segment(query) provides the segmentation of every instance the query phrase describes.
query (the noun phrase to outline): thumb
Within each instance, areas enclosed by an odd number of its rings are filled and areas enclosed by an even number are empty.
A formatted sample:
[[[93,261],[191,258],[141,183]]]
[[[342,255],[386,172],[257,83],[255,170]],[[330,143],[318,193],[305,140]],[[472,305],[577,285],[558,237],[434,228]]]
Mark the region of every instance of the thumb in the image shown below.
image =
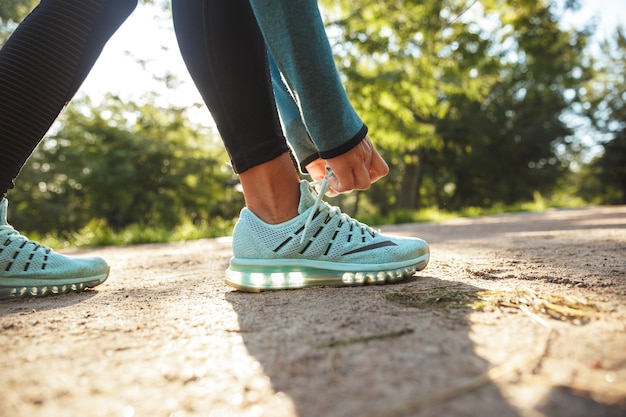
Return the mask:
[[[341,193],[336,190],[341,190],[341,183],[339,179],[330,168],[327,164],[326,169],[326,174],[325,178],[329,185],[329,189],[326,193],[327,196],[332,197]]]

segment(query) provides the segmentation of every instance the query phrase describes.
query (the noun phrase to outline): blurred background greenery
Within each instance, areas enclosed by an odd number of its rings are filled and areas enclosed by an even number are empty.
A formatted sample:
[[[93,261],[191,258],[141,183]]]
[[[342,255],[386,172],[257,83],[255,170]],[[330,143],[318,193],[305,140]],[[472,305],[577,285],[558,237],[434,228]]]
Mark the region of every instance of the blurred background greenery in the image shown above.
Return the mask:
[[[626,32],[620,25],[599,42],[590,42],[598,28],[597,20],[572,28],[560,24],[564,16],[580,7],[578,0],[454,1],[427,0],[320,0],[338,66],[354,106],[370,128],[372,137],[392,168],[388,178],[375,184],[369,191],[342,196],[330,201],[350,214],[375,225],[514,211],[599,204],[626,204]],[[71,103],[28,162],[10,195],[10,221],[21,231],[55,246],[121,244],[164,241],[228,235],[244,202],[216,129],[191,117],[192,108],[162,101],[158,92],[147,92],[141,100],[130,100],[111,93],[96,101],[82,93]],[[33,0],[0,0],[0,43],[37,2]],[[169,20],[168,1],[150,1]],[[172,89],[177,88],[176,74],[167,74],[163,81]]]

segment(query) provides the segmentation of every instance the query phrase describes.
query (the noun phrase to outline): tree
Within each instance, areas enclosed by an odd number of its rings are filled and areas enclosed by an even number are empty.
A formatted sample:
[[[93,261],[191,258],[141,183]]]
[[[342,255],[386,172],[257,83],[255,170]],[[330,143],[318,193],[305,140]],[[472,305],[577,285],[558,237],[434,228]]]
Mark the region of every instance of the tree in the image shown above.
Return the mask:
[[[594,66],[595,74],[588,84],[582,91],[588,100],[584,107],[584,111],[593,123],[593,127],[606,139],[602,145],[604,149],[604,153],[591,162],[591,166],[583,177],[582,191],[588,198],[601,203],[618,204],[626,203],[626,33],[623,27],[619,27],[616,31],[613,38],[603,41],[601,45],[601,55]],[[594,181],[594,174],[598,180]]]
[[[102,105],[94,107],[88,99],[77,100],[64,112],[57,126],[34,153],[19,177],[19,187],[12,191],[12,201],[19,205],[14,216],[14,223],[27,225],[30,230],[45,231],[76,231],[93,219],[100,219],[113,228],[120,229],[132,224],[173,228],[185,221],[208,223],[216,217],[231,219],[235,217],[243,203],[242,195],[235,190],[236,178],[226,163],[228,158],[215,132],[191,123],[186,117],[185,110],[176,108],[159,108],[152,104],[123,103],[118,98],[109,96]]]
[[[0,0],[0,20],[3,24],[7,24],[9,22],[20,22],[39,2],[39,0]]]
[[[587,70],[581,56],[587,40],[587,31],[566,32],[561,29],[553,6],[540,0],[528,0],[512,4],[502,0],[445,2],[432,0],[344,1],[325,1],[331,36],[339,67],[345,78],[347,90],[357,110],[372,127],[373,136],[395,168],[391,172],[398,177],[381,185],[386,202],[394,202],[398,208],[414,208],[433,204],[453,208],[471,205],[486,206],[501,202],[510,203],[531,198],[534,191],[548,192],[565,169],[559,155],[569,144],[566,139],[572,133],[562,120],[562,114],[576,98],[566,98],[567,92],[585,80]]]
[[[16,27],[18,23],[22,21],[27,14],[39,3],[39,0],[0,0],[0,47]]]

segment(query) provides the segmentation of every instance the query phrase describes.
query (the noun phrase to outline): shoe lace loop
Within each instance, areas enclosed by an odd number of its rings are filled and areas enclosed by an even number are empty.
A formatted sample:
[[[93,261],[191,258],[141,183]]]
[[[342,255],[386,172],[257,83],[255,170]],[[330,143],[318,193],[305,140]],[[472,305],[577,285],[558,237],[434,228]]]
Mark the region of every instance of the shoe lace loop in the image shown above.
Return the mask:
[[[305,237],[314,217],[323,201],[322,199],[330,187],[328,180],[329,178],[335,175],[332,170],[327,164],[326,169],[326,173],[323,179],[313,181],[309,183],[312,187],[319,185],[318,193],[313,206],[305,223],[301,238],[300,243],[304,243]],[[354,226],[359,227],[363,233],[368,232],[374,237],[376,233],[376,231],[370,227],[357,221],[341,211],[338,207],[327,205],[329,209],[329,214],[331,217],[339,214],[344,222],[347,222]]]
[[[37,242],[30,240],[24,236],[19,233],[16,229],[9,225],[0,225],[0,246],[6,246],[10,245],[13,241],[24,241],[20,247],[22,248],[28,244],[35,246],[34,251],[40,250],[40,249],[46,252],[50,252],[51,249]]]

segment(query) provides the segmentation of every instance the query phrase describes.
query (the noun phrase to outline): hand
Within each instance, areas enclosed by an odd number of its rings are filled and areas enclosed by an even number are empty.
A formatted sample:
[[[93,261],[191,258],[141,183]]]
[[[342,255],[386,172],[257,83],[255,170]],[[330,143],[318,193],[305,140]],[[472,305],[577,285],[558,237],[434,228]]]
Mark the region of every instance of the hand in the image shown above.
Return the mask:
[[[324,178],[326,173],[326,168],[327,162],[320,158],[319,158],[306,165],[306,169],[308,173],[312,178],[314,180],[320,180]]]
[[[324,178],[326,165],[329,165],[334,174],[328,181],[331,189],[328,195],[334,195],[341,193],[349,192],[355,189],[359,190],[363,190],[367,189],[375,182],[388,174],[389,168],[387,164],[375,148],[369,137],[366,136],[359,144],[347,152],[339,156],[324,161],[320,159],[314,161],[306,166],[307,170],[315,180]]]

